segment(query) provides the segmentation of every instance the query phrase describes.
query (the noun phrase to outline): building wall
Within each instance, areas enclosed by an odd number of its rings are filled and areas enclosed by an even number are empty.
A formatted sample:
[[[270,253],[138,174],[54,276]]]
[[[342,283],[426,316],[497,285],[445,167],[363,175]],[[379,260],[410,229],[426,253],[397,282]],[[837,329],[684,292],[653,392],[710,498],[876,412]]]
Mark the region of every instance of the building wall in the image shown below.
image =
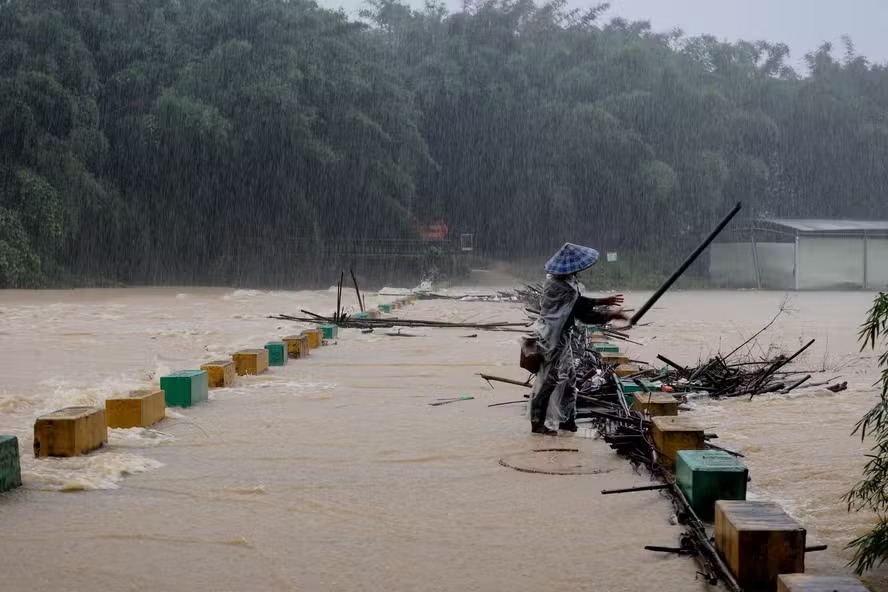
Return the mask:
[[[862,237],[856,238],[802,236],[799,240],[798,266],[799,289],[836,289],[861,288],[863,284],[864,268],[863,258],[864,248]]]
[[[743,288],[757,288],[754,257],[751,242],[734,242],[732,243],[715,243],[711,246],[709,271],[711,280],[718,285],[726,287]],[[794,243],[779,243],[757,242],[756,246],[763,289],[794,289]]]
[[[867,242],[867,266],[868,288],[881,290],[888,289],[888,238],[869,238]]]
[[[755,273],[752,256],[752,250],[751,243],[745,242],[734,242],[732,243],[715,243],[710,246],[709,269],[710,280],[720,286],[731,287],[756,287]]]

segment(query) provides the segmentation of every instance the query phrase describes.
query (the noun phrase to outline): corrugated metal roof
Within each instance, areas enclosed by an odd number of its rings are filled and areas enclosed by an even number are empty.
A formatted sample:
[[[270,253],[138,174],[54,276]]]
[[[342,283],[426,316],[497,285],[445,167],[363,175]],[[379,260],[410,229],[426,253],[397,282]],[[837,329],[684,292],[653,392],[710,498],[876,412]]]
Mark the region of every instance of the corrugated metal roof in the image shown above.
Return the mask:
[[[777,218],[766,218],[762,221],[803,232],[841,232],[888,231],[888,220],[856,220],[834,219],[799,219]]]

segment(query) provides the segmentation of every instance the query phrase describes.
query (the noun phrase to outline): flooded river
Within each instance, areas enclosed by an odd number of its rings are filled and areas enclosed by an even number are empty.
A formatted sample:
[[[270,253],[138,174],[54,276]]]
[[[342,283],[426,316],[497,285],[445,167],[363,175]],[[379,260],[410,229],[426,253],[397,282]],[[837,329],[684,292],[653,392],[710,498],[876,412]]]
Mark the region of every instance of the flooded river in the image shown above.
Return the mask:
[[[680,528],[670,525],[671,507],[657,492],[601,497],[600,489],[649,483],[599,441],[577,437],[554,439],[531,436],[520,405],[487,407],[492,403],[521,399],[523,389],[506,385],[491,388],[476,376],[480,371],[518,379],[516,334],[412,328],[410,338],[343,330],[337,343],[261,376],[241,379],[235,388],[212,391],[208,404],[174,412],[154,430],[113,430],[105,450],[80,458],[35,461],[31,452],[34,417],[68,405],[101,404],[108,396],[157,385],[160,376],[300,331],[302,325],[265,318],[271,313],[332,312],[336,295],[328,292],[263,292],[184,288],[23,292],[0,292],[0,431],[20,437],[25,487],[0,497],[0,589],[224,591],[281,590],[588,590],[592,591],[703,590],[692,560],[651,555],[643,545],[675,545]],[[812,381],[840,376],[850,384],[847,392],[812,391],[714,403],[698,402],[695,412],[723,445],[745,453],[752,477],[751,496],[778,501],[807,527],[811,544],[827,543],[831,550],[807,556],[811,572],[841,572],[849,557],[842,545],[868,527],[871,516],[847,513],[840,499],[859,476],[866,447],[849,432],[875,398],[876,358],[856,355],[856,331],[872,298],[866,293],[803,293],[792,296],[791,309],[758,342],[792,349],[813,337],[818,342],[796,367],[820,371]],[[629,346],[630,357],[652,361],[659,352],[688,365],[716,351],[732,349],[774,316],[784,294],[747,292],[674,292],[665,297],[633,334],[644,346]],[[444,320],[522,320],[520,305],[437,300],[419,302],[404,313],[416,318]],[[519,472],[499,465],[502,458],[544,468],[559,460],[537,448],[576,447],[585,475],[554,476]],[[436,398],[474,396],[472,400],[430,407]],[[888,590],[883,571],[869,579],[875,590]],[[647,294],[627,294],[627,307],[638,306]]]

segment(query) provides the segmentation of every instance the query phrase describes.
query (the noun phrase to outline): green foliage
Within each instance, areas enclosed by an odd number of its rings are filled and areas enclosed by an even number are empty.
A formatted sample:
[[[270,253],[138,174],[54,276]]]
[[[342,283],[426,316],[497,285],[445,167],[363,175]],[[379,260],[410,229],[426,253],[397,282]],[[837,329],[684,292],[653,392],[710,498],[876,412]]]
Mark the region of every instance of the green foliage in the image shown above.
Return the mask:
[[[15,212],[0,207],[0,288],[13,288],[20,287],[34,283],[39,269],[39,259],[32,250],[29,241],[28,235]]]
[[[27,241],[16,239],[14,283],[39,285],[82,276],[129,282],[293,282],[331,242],[416,239],[416,221],[443,218],[453,234],[475,233],[475,247],[496,258],[536,257],[570,239],[624,252],[655,252],[665,232],[677,252],[696,241],[733,201],[744,200],[747,213],[794,216],[888,216],[888,70],[857,55],[848,41],[839,60],[826,45],[807,55],[811,75],[802,77],[788,66],[786,45],[653,33],[648,23],[601,19],[606,6],[569,10],[565,1],[479,0],[452,14],[437,0],[416,11],[394,0],[370,0],[357,23],[306,0],[141,0],[130,2],[43,0],[11,0],[0,4],[0,207],[14,216]],[[272,244],[286,254],[286,264],[273,264]]]
[[[884,348],[879,357],[879,364],[882,369],[880,382],[880,398],[874,406],[856,425],[854,433],[859,433],[862,439],[870,436],[875,442],[863,472],[863,478],[844,498],[850,510],[869,509],[878,516],[879,522],[871,532],[852,541],[848,546],[855,549],[853,563],[858,574],[882,564],[888,557],[888,294],[880,292],[859,332],[862,350]]]

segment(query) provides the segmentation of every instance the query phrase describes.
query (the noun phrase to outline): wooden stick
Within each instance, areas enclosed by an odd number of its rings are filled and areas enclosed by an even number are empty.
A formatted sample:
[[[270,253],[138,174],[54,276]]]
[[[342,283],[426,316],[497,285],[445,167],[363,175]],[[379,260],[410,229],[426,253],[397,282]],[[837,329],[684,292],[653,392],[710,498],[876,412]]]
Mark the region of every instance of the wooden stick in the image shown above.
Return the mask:
[[[784,394],[788,393],[810,379],[812,375],[809,374],[804,377],[783,390],[781,393]]]
[[[350,273],[352,278],[356,293],[359,306],[361,312],[365,312],[364,304],[361,293],[359,289],[358,285],[354,271],[350,268]]]
[[[533,388],[529,381],[521,382],[511,379],[499,377],[482,373],[478,373],[478,375],[488,382],[492,381],[501,382],[509,384],[531,388]]]

